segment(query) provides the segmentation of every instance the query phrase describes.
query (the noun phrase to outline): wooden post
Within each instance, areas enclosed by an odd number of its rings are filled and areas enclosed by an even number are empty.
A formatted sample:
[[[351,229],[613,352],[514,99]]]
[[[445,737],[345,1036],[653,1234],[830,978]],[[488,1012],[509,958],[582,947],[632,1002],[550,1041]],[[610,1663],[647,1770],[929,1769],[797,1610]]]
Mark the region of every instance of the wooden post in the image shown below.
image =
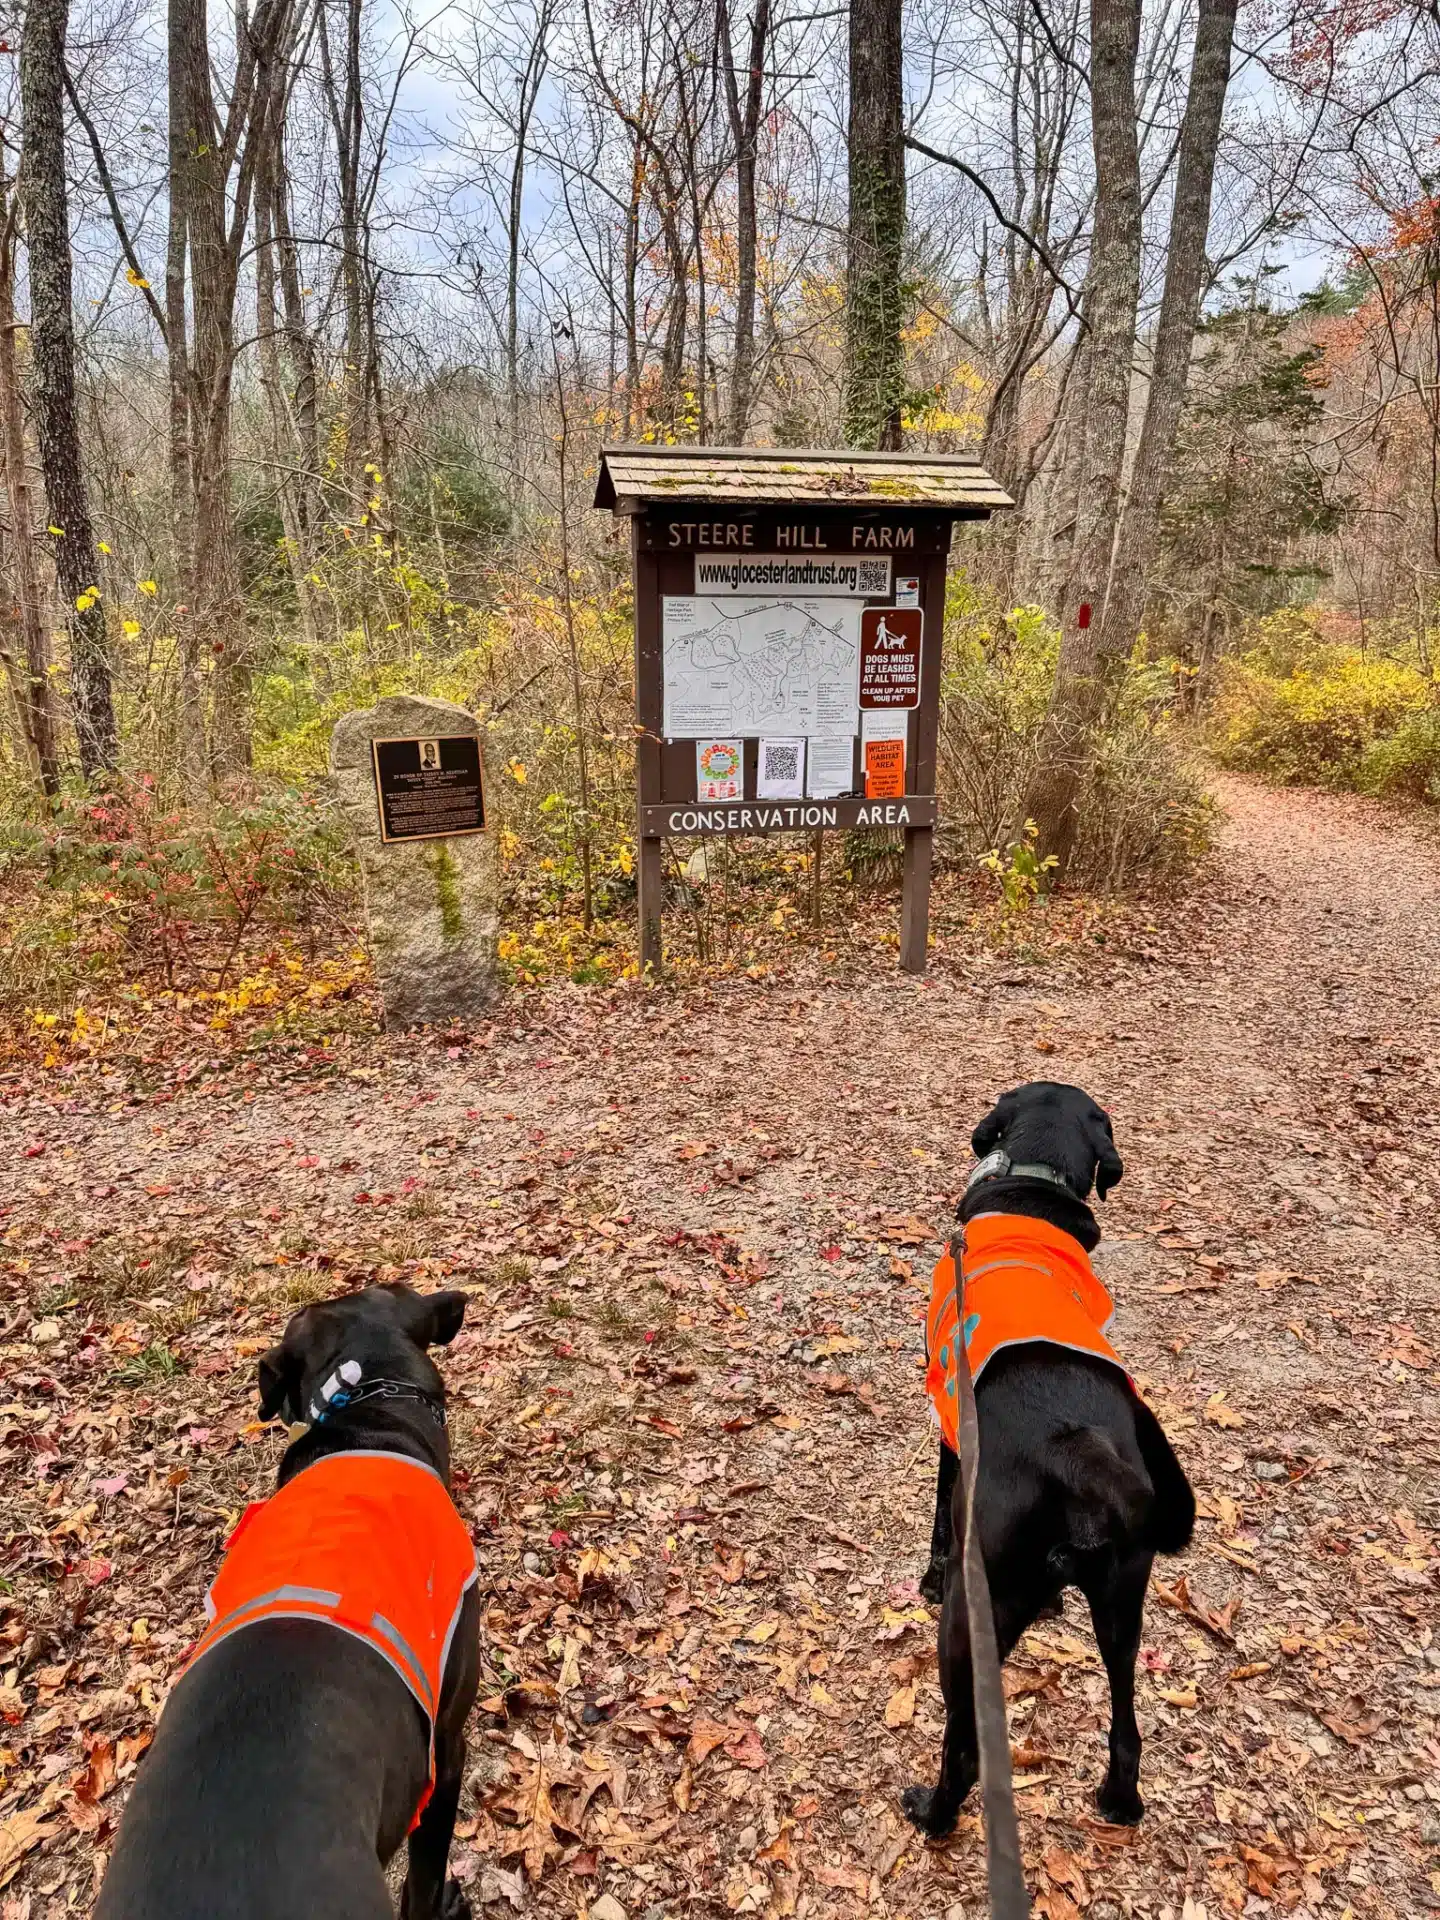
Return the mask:
[[[906,777],[907,793],[934,793],[938,753],[938,713],[943,644],[947,555],[941,554],[916,561],[920,582],[920,603],[924,617],[919,704],[912,717],[910,746],[914,757]],[[934,829],[925,825],[904,830],[899,966],[910,974],[925,974],[928,960],[929,911]]]
[[[632,574],[635,590],[635,643],[638,737],[636,747],[638,805],[659,804],[662,799],[663,660],[658,556],[640,548],[640,519],[637,513],[631,522]],[[662,911],[664,882],[662,838],[640,832],[638,837],[638,948],[641,971],[659,972],[663,965]]]

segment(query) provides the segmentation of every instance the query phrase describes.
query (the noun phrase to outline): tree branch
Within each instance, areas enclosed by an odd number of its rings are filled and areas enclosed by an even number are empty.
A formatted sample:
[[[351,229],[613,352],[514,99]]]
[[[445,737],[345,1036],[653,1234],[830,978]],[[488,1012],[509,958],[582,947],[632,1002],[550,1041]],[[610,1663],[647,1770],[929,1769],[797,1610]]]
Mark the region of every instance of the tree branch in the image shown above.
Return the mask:
[[[1077,296],[1039,238],[1010,218],[1004,211],[994,193],[983,178],[962,161],[929,146],[912,135],[904,135],[905,146],[937,162],[954,168],[970,181],[982,195],[1003,227],[1029,247],[1065,296],[1071,318],[1079,318],[1082,329],[1085,323]]]
[[[86,133],[122,252],[134,278],[131,284],[137,284],[144,295],[163,342],[168,347],[168,334],[165,316],[150,286],[129,236],[97,131],[81,102],[67,66],[63,70],[65,90],[72,109]]]

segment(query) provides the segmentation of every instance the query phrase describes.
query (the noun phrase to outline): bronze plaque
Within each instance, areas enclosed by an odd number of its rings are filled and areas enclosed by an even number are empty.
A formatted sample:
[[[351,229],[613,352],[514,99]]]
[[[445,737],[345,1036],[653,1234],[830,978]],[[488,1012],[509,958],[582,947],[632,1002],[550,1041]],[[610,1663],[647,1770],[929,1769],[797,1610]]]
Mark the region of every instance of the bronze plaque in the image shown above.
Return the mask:
[[[866,608],[861,614],[859,706],[863,710],[908,709],[919,705],[923,614],[919,608]]]
[[[486,827],[479,737],[472,734],[432,738],[378,739],[372,743],[382,842],[449,837],[480,832]]]

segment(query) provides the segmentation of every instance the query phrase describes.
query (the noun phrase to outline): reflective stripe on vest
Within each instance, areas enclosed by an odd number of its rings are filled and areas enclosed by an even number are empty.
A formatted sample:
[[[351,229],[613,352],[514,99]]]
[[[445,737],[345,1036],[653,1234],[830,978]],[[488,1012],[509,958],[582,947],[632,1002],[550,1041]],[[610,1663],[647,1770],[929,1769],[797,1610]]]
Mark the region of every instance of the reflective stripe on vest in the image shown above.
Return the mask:
[[[474,1546],[442,1479],[426,1464],[388,1451],[358,1450],[322,1456],[267,1500],[249,1506],[227,1544],[227,1552],[205,1601],[211,1623],[194,1650],[186,1670],[223,1640],[252,1625],[276,1619],[311,1619],[352,1635],[373,1648],[402,1679],[425,1714],[429,1733],[428,1778],[412,1822],[412,1831],[434,1787],[434,1727],[447,1661],[466,1592],[478,1576]]]
[[[1112,1297],[1093,1272],[1088,1255],[1074,1238],[1045,1222],[1018,1215],[996,1214],[976,1217],[965,1226],[962,1263],[965,1286],[965,1327],[960,1330],[954,1264],[948,1249],[934,1269],[927,1321],[927,1390],[946,1444],[958,1453],[958,1364],[962,1349],[975,1382],[997,1352],[1014,1345],[1043,1342],[1097,1357],[1125,1368],[1105,1336],[1113,1315]]]

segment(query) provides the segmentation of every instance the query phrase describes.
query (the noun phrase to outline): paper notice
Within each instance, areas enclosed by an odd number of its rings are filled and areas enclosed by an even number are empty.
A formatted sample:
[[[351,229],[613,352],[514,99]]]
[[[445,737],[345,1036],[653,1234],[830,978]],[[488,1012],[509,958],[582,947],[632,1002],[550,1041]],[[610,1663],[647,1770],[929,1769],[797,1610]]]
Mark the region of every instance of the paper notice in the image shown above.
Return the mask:
[[[807,764],[807,797],[819,799],[852,794],[856,790],[854,737],[841,739],[810,739],[808,743]]]
[[[904,791],[905,752],[904,743],[898,740],[872,740],[865,743],[865,798],[870,799],[902,798]]]
[[[865,742],[876,740],[899,740],[903,742],[908,739],[909,711],[902,709],[866,710],[862,715],[862,736]]]
[[[743,798],[743,741],[736,739],[697,741],[697,800],[702,801],[725,801]]]
[[[758,744],[758,762],[756,798],[768,800],[797,799],[803,797],[806,748],[805,738],[761,739]]]
[[[693,599],[667,596],[663,601],[664,690],[664,732],[672,738],[725,736],[731,732],[733,724],[731,674],[728,662],[702,644],[690,645],[701,629],[699,606]]]
[[[897,608],[918,608],[920,603],[919,598],[919,579],[915,576],[897,576],[895,583],[895,596],[894,603]]]

